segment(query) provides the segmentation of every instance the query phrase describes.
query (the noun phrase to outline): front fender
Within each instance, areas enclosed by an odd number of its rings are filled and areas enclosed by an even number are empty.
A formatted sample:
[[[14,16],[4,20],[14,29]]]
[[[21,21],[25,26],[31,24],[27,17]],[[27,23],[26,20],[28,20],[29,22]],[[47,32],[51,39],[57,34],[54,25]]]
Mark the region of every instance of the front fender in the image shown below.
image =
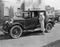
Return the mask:
[[[3,30],[7,32],[9,32],[9,30],[10,30],[12,26],[17,25],[21,26],[23,30],[23,27],[21,23],[16,23],[18,22],[14,23],[7,23],[3,25]]]
[[[8,26],[11,26],[8,28],[10,28],[15,25],[18,25],[22,27],[23,29],[23,25],[21,23],[15,22],[16,23],[12,23]]]

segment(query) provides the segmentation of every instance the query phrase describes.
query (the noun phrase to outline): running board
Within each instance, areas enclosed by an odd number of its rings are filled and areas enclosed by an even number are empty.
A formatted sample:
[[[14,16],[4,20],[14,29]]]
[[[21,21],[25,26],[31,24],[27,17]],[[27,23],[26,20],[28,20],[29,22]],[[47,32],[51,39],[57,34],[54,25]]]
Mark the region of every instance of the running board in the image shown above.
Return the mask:
[[[28,32],[26,31],[32,32],[41,30],[41,28],[37,28],[33,30],[24,30],[24,32]]]

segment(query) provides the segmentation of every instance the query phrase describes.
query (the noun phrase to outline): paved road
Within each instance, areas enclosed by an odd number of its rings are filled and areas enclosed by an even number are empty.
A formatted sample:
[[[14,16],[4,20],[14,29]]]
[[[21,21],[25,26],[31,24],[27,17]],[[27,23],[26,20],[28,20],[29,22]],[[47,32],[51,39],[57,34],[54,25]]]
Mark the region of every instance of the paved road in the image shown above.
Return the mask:
[[[9,36],[3,36],[5,35],[0,36],[0,47],[58,47],[60,43],[60,24],[56,24],[55,26],[51,31],[51,33],[45,33],[45,35],[43,35],[39,32],[27,33],[29,34],[25,33],[21,38],[17,39],[10,39]]]

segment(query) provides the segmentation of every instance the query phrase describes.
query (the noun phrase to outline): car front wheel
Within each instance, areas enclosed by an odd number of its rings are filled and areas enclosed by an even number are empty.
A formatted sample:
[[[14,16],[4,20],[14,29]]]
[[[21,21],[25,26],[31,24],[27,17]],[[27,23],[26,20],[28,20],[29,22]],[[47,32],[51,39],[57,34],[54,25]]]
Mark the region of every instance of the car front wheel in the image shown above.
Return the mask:
[[[17,25],[13,26],[10,30],[10,36],[15,39],[18,38],[22,35],[22,28],[20,26]]]
[[[52,28],[52,24],[51,23],[47,23],[46,28],[46,32],[49,33],[50,32]]]

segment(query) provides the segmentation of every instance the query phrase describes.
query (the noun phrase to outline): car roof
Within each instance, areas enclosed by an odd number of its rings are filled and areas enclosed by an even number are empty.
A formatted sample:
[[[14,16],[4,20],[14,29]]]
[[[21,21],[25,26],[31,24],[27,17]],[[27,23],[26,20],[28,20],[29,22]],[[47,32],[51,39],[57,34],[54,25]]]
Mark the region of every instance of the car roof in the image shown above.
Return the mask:
[[[29,12],[45,12],[45,10],[40,10],[42,11],[38,10],[30,10]],[[28,12],[28,11],[29,10],[25,11],[23,12]]]

